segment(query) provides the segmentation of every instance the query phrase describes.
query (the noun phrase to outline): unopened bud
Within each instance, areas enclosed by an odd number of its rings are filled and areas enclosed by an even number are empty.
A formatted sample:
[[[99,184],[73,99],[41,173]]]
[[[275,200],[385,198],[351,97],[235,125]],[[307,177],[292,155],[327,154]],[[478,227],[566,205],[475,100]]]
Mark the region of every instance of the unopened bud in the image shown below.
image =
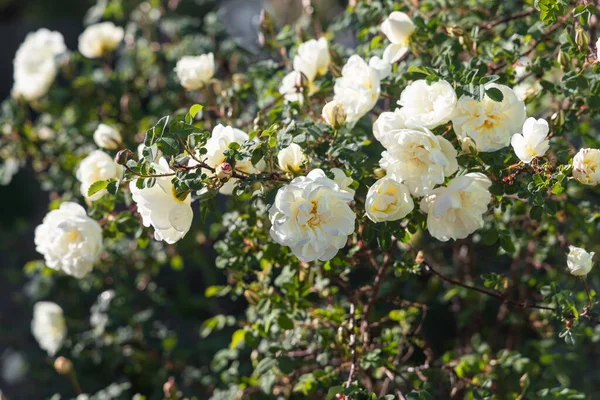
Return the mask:
[[[71,361],[67,358],[61,356],[56,359],[54,363],[54,367],[57,372],[62,375],[67,375],[71,373],[73,369],[73,366]]]
[[[519,380],[519,381],[521,388],[525,389],[525,388],[529,387],[529,386],[531,382],[527,372],[524,374],[523,374]]]
[[[551,117],[551,121],[552,121],[554,126],[556,127],[560,127],[564,124],[565,120],[565,115],[564,110],[561,109],[553,114]]]
[[[167,382],[163,385],[163,390],[165,398],[170,399],[174,399],[176,395],[177,392],[177,388],[176,383],[174,377],[169,377]]]
[[[273,17],[264,9],[262,9],[260,13],[260,25],[261,29],[269,30],[272,29],[274,25],[273,21]]]
[[[383,178],[386,174],[386,170],[382,168],[376,168],[373,172],[375,177],[378,179],[379,179]]]
[[[99,147],[104,148],[110,150],[116,150],[120,146],[122,142],[122,138],[120,134],[116,129],[111,126],[100,123],[97,128],[93,135],[94,141]]]
[[[569,55],[561,50],[560,49],[557,57],[557,61],[560,65],[562,70],[567,70],[570,68],[571,64],[571,59]]]
[[[465,137],[465,138],[461,140],[461,149],[466,153],[472,153],[475,149],[476,151],[476,145],[473,139],[469,137]]]
[[[415,258],[415,262],[418,264],[420,264],[424,262],[425,260],[423,251],[419,251],[416,256]]]
[[[215,172],[217,178],[222,180],[227,179],[231,176],[233,172],[232,168],[230,164],[226,162],[224,162],[220,164],[220,165],[216,167]]]
[[[255,305],[260,301],[260,299],[257,293],[251,290],[247,290],[249,289],[245,290],[243,294],[246,299],[250,304]]]
[[[126,164],[129,157],[129,156],[134,153],[130,150],[128,149],[122,149],[116,154],[115,158],[115,162],[120,165],[124,165]]]
[[[578,46],[582,51],[587,50],[589,43],[589,36],[586,31],[581,28],[581,26],[577,26],[579,27],[576,30],[575,37],[575,41]]]
[[[243,86],[248,83],[248,79],[246,75],[241,73],[234,73],[232,77],[232,81],[235,85],[239,86]]]
[[[332,100],[326,104],[323,108],[322,113],[322,117],[324,121],[335,129],[339,129],[340,127],[344,125],[346,118],[346,113],[342,103]]]
[[[294,85],[295,89],[296,87],[296,92],[300,93],[304,91],[308,84],[308,80],[306,76],[301,72],[297,72],[296,75],[296,79]]]
[[[464,31],[463,29],[458,27],[455,25],[451,26],[453,27],[446,27],[446,30],[449,36],[454,37],[464,36]]]

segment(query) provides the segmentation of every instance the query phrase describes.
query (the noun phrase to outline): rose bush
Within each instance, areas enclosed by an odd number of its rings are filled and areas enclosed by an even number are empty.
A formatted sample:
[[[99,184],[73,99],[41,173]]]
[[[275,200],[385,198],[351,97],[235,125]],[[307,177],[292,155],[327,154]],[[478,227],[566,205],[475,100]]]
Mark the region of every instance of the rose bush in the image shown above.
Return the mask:
[[[27,37],[15,56],[14,93],[2,104],[1,171],[6,183],[21,167],[30,168],[51,201],[47,217],[35,222],[35,246],[40,256],[25,265],[22,297],[34,311],[31,331],[41,348],[31,352],[30,373],[40,382],[38,395],[102,399],[330,399],[593,398],[600,378],[594,352],[600,336],[595,258],[598,248],[600,160],[599,139],[600,69],[597,58],[598,10],[592,3],[540,0],[533,6],[493,0],[470,3],[468,14],[462,1],[352,1],[334,20],[319,20],[317,2],[303,1],[302,16],[290,27],[264,10],[259,17],[256,55],[230,36],[216,12],[203,15],[187,1],[99,2],[89,15],[77,49],[67,49],[60,33],[41,29]]]

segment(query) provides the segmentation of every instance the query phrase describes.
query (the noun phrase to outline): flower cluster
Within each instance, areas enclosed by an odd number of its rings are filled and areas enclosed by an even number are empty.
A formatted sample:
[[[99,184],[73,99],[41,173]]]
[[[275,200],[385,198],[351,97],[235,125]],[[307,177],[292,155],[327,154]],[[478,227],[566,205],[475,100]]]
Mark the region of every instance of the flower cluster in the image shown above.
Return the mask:
[[[294,101],[303,102],[303,92],[305,85],[308,89],[310,95],[316,88],[314,82],[317,76],[326,75],[330,61],[330,57],[328,43],[324,37],[317,40],[312,39],[299,45],[295,56],[293,60],[293,71],[289,73],[284,77],[280,86],[279,91],[287,101],[293,102]]]

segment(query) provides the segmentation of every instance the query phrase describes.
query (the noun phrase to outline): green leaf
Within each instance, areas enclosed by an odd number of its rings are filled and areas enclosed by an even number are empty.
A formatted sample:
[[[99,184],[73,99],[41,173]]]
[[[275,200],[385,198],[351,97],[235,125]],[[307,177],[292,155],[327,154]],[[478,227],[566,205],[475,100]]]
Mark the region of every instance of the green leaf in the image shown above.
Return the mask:
[[[175,155],[179,153],[179,143],[176,138],[169,136],[163,136],[156,142],[161,151],[166,155]]]
[[[273,358],[269,357],[267,357],[263,359],[258,363],[254,372],[259,376],[270,370],[274,367],[277,366],[277,360]]]
[[[190,114],[192,118],[195,118],[198,113],[203,109],[203,106],[199,104],[195,104],[191,106],[189,110],[189,114]]]
[[[339,394],[343,393],[343,387],[341,386],[336,386],[329,388],[329,389],[327,393],[326,400],[330,400],[334,399],[337,394]]]
[[[497,242],[499,236],[497,231],[493,229],[489,231],[488,231],[483,234],[482,240],[484,244],[489,246]]]
[[[246,333],[245,329],[238,329],[233,333],[230,346],[231,350],[236,348],[244,341]]]
[[[89,187],[87,195],[90,197],[104,189],[106,189],[109,184],[109,180],[104,180],[100,181],[95,182]]]
[[[291,318],[285,314],[281,313],[278,317],[277,321],[280,328],[285,330],[289,330],[294,328],[294,324]]]
[[[544,211],[543,207],[539,206],[535,206],[531,208],[530,213],[530,218],[534,220],[541,220]]]
[[[200,129],[196,126],[179,121],[175,121],[170,127],[169,133],[172,135],[178,135],[176,136],[186,137],[194,133],[198,133]]]
[[[500,239],[500,245],[507,253],[511,254],[515,252],[516,250],[514,245],[510,237],[511,236],[501,236]]]
[[[493,87],[485,90],[485,92],[488,97],[494,101],[498,102],[502,101],[504,97],[502,91],[497,88]]]
[[[107,188],[108,193],[109,193],[115,196],[118,191],[120,185],[120,181],[118,180],[111,179],[108,184],[106,190]]]

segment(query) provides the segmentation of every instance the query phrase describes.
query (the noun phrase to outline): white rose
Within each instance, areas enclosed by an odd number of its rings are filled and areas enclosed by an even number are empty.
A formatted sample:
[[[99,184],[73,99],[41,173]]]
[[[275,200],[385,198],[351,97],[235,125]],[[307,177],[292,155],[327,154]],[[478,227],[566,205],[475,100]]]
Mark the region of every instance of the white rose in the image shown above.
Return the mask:
[[[292,173],[301,171],[304,163],[308,160],[307,159],[300,146],[295,143],[291,143],[289,146],[279,151],[277,158],[278,160],[278,165],[280,169],[286,172]]]
[[[118,130],[108,125],[101,123],[96,129],[93,135],[94,141],[99,147],[104,148],[110,150],[114,150],[118,149],[122,141],[122,138]]]
[[[306,177],[297,177],[287,185],[279,189],[274,202],[269,212],[269,216],[272,226],[270,230],[271,237],[279,244],[290,247],[293,253],[300,260],[306,262],[319,260],[324,261],[331,260],[346,243],[348,235],[353,233],[356,216],[348,204],[354,199],[348,191],[343,190],[320,169],[314,169]]]
[[[369,188],[366,199],[365,206],[365,210],[368,218],[375,222],[394,221],[403,218],[411,212],[414,208],[414,202],[410,196],[408,188],[404,185],[392,179],[386,177],[379,180]]]
[[[330,57],[327,40],[323,37],[318,40],[312,39],[303,43],[298,47],[296,55],[293,60],[293,69],[304,74],[309,82],[313,82],[317,75],[323,75],[327,73]]]
[[[343,104],[335,100],[329,101],[331,102],[326,103],[322,110],[322,117],[325,122],[335,129],[341,128],[345,122],[346,118],[346,113]]]
[[[123,40],[124,34],[124,29],[121,27],[117,27],[113,22],[102,22],[88,26],[79,37],[78,48],[81,54],[88,58],[98,58],[115,50]]]
[[[96,182],[99,181],[111,179],[120,179],[122,174],[122,167],[115,162],[112,157],[102,151],[96,150],[89,154],[86,158],[82,160],[76,173],[76,177],[81,183],[81,195],[93,201],[97,200],[102,197],[107,193],[106,189],[103,189],[88,197],[88,191],[91,185]]]
[[[459,138],[471,137],[475,141],[477,150],[481,152],[489,152],[498,150],[509,145],[513,133],[519,131],[526,118],[525,104],[509,87],[492,83],[484,86],[486,90],[492,88],[499,89],[503,95],[503,99],[500,103],[490,99],[486,94],[481,102],[469,96],[463,95],[458,101],[455,113],[452,119],[455,131]]]
[[[386,149],[394,144],[394,131],[406,128],[405,118],[400,109],[397,109],[393,112],[385,112],[381,113],[373,125],[373,133],[376,138]]]
[[[355,191],[349,187],[354,183],[352,178],[347,176],[343,170],[339,168],[333,168],[329,170],[334,176],[333,181],[338,185],[340,189],[349,192],[354,198]]]
[[[213,130],[205,146],[207,153],[203,157],[206,164],[215,169],[226,160],[225,151],[229,149],[229,145],[234,142],[242,145],[249,140],[248,134],[236,128],[219,124]],[[252,164],[250,158],[246,158],[241,160],[236,160],[235,169],[244,173],[249,174],[258,173],[260,169],[264,169],[264,162],[261,160],[256,167]],[[220,188],[220,193],[228,195],[232,194],[238,179],[230,179]]]
[[[580,149],[573,159],[573,176],[581,183],[588,185],[597,185],[600,181],[600,150],[589,148]]]
[[[491,199],[489,189],[491,182],[486,176],[480,173],[470,173],[463,176],[456,177],[449,182],[447,186],[434,189],[430,195],[422,199],[420,206],[421,210],[428,214],[427,221],[428,229],[431,235],[441,241],[447,241],[451,239],[463,239],[483,226],[483,216],[486,212]]]
[[[214,75],[215,67],[214,57],[213,52],[199,56],[184,56],[176,63],[175,71],[180,82],[183,87],[188,90],[193,90],[200,89],[206,85]]]
[[[534,158],[543,156],[549,148],[549,142],[546,138],[549,131],[549,127],[547,121],[530,117],[524,122],[522,134],[514,134],[511,140],[511,144],[518,158],[525,163],[530,163]]]
[[[596,42],[597,60],[599,60],[600,62],[600,37]]]
[[[334,86],[334,99],[343,105],[346,112],[347,122],[353,122],[357,121],[374,107],[379,97],[380,91],[380,81],[378,72],[372,68],[358,55],[352,55],[342,69],[342,76],[337,79]]]
[[[401,94],[398,104],[402,106],[401,112],[404,118],[407,127],[418,129],[422,127],[430,129],[433,129],[448,122],[451,118],[457,103],[457,96],[452,86],[447,82],[442,80],[435,82],[430,85],[424,80],[417,80],[408,85]]]
[[[150,188],[145,188],[141,189],[137,188],[135,180],[130,182],[130,190],[134,201],[137,205],[138,211],[142,217],[142,224],[147,227],[153,226],[155,230],[154,235],[155,239],[159,241],[163,240],[168,243],[172,244],[183,238],[190,229],[193,218],[193,211],[191,205],[191,195],[187,195],[183,201],[175,196],[175,190],[170,176],[156,178],[156,184]],[[165,158],[160,158],[157,163],[152,164],[157,174],[163,174],[172,172]]]
[[[59,32],[53,32],[43,28],[35,32],[28,34],[26,38],[17,51],[13,62],[14,72],[14,84],[12,92],[13,97],[21,97],[28,101],[32,101],[43,97],[48,91],[55,79],[57,73],[58,67],[56,56],[67,51],[63,37]]]
[[[386,59],[381,59],[376,56],[372,56],[369,61],[369,66],[377,72],[380,80],[386,79],[392,72],[392,65]]]
[[[572,275],[579,276],[584,276],[588,274],[591,270],[593,266],[593,260],[594,252],[589,253],[582,248],[577,247],[573,246],[569,246],[569,253],[567,257],[567,267],[569,271]]]
[[[62,308],[53,302],[41,301],[34,304],[33,317],[31,325],[32,334],[38,342],[41,348],[47,352],[49,356],[54,356],[61,347],[66,337],[67,331]]]
[[[409,50],[408,46],[409,40],[415,29],[414,23],[406,13],[396,11],[391,13],[381,25],[381,30],[392,43],[384,50],[384,59],[390,63],[394,63],[400,59]]]
[[[458,168],[457,159],[457,152],[447,139],[435,135],[427,129],[421,131],[409,129],[401,129],[396,131],[392,131],[393,137],[387,150],[383,152],[380,166],[386,170],[388,175],[394,179],[405,183],[413,196],[419,197],[430,193],[436,185],[444,183],[445,178],[453,174]]]
[[[286,75],[283,79],[279,89],[280,94],[284,96],[284,98],[287,102],[291,102],[298,101],[301,105],[303,102],[303,93],[299,90],[298,83],[302,81],[301,73],[297,71],[292,71]]]
[[[102,248],[102,230],[96,221],[88,217],[84,208],[74,202],[65,202],[56,210],[50,211],[45,217],[42,224],[35,229],[35,240],[36,250],[44,256],[46,264],[49,268],[62,271],[68,275],[81,278],[89,273],[99,258]]]

